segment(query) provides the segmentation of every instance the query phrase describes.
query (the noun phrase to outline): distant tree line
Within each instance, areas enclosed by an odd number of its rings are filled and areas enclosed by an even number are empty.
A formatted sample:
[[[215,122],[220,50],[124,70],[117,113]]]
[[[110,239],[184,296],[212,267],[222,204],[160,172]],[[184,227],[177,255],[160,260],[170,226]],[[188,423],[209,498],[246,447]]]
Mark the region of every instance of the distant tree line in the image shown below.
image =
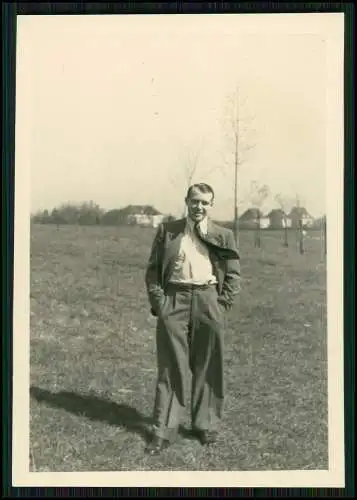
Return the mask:
[[[78,203],[62,203],[51,211],[46,209],[32,214],[31,221],[35,224],[56,224],[58,230],[61,225],[102,226],[118,226],[140,224],[140,220],[152,221],[159,216],[160,222],[176,219],[171,215],[163,215],[151,205],[129,205],[125,207],[106,211],[93,201]],[[269,220],[269,225],[264,226],[264,232],[268,229],[284,230],[284,246],[289,247],[288,234],[289,229],[297,230],[300,249],[300,253],[305,253],[304,244],[305,225],[303,223],[303,216],[306,210],[295,206],[288,216],[282,209],[274,209],[264,218]],[[259,209],[249,208],[240,218],[241,229],[251,229],[255,231],[255,246],[261,247],[260,229],[263,215]],[[326,253],[326,215],[316,219],[311,219],[307,230],[320,230],[322,239],[324,243],[324,253]],[[227,228],[234,229],[234,221],[214,221]],[[285,225],[287,217],[292,218],[292,223],[289,228]],[[149,225],[157,228],[157,222]],[[295,221],[291,214],[296,214]]]
[[[73,225],[77,224],[84,225],[93,225],[100,224],[105,213],[105,212],[99,205],[92,201],[88,202],[84,202],[79,204],[68,203],[64,203],[55,208],[51,211],[47,210],[39,211],[32,215],[32,222],[43,224],[68,224]]]
[[[77,204],[73,203],[63,203],[56,207],[50,211],[46,209],[37,212],[31,216],[32,222],[36,224],[76,225],[85,225],[89,226],[100,225],[114,226],[119,225],[127,225],[130,220],[130,215],[139,214],[151,216],[160,215],[160,212],[150,205],[129,205],[123,208],[114,209],[107,211],[103,209],[95,202],[91,201]],[[167,219],[174,218],[169,215],[164,218]]]
[[[50,211],[47,209],[38,211],[31,216],[32,223],[41,224],[74,225],[105,225],[110,226],[127,225],[131,223],[130,216],[140,214],[150,216],[161,215],[160,212],[151,205],[129,205],[123,208],[118,208],[107,211],[102,208],[95,202],[90,201],[77,204],[73,203],[63,203],[56,207]],[[258,217],[255,213],[260,209],[248,209],[240,218],[240,225],[241,229],[255,229],[263,214]],[[283,212],[279,209],[270,211],[270,229],[282,229],[281,221],[284,217]],[[309,229],[319,229],[326,224],[326,216],[324,216],[313,220]],[[219,224],[233,229],[233,221],[215,221]],[[175,218],[171,215],[165,215],[163,220],[171,220]],[[297,227],[296,223],[290,228],[292,229]]]

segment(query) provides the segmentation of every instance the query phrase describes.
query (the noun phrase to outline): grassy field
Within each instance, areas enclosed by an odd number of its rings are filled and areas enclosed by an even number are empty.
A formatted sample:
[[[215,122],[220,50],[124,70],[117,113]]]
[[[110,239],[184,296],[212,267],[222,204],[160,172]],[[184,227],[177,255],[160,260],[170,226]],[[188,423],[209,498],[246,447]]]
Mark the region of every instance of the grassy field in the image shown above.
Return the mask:
[[[305,256],[298,253],[293,234],[290,249],[282,247],[282,233],[264,232],[261,249],[254,248],[252,231],[241,232],[242,294],[229,315],[225,344],[227,396],[220,440],[212,449],[203,447],[188,433],[189,413],[177,442],[158,457],[146,457],[143,451],[150,424],[156,377],[155,319],[150,315],[144,284],[145,267],[153,235],[153,229],[78,227],[33,226],[31,236],[31,379],[30,466],[32,471],[199,470],[259,470],[328,469],[326,323],[326,267],[318,232],[307,239]]]

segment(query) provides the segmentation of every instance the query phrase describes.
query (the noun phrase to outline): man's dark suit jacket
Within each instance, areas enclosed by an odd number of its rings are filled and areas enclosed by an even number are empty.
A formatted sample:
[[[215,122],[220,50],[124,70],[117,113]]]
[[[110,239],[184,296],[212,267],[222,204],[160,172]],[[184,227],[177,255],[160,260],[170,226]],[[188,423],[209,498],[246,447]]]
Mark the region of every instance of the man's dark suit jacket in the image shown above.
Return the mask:
[[[235,242],[233,232],[214,223],[208,219],[207,233],[204,237],[204,242],[208,248],[211,262],[213,267],[213,271],[218,281],[217,288],[219,296],[219,301],[228,311],[231,307],[235,297],[239,292],[240,288],[240,269],[239,254]],[[152,314],[156,316],[165,294],[165,289],[168,283],[172,264],[174,260],[177,247],[173,242],[177,238],[183,235],[186,224],[186,218],[167,222],[160,224],[153,242],[146,272],[145,280]]]

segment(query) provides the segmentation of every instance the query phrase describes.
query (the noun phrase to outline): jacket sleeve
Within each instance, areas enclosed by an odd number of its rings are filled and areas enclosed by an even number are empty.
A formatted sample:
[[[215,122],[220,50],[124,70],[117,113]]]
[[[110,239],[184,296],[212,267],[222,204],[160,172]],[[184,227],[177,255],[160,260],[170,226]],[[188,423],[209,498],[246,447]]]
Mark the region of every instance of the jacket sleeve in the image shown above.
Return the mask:
[[[225,261],[226,265],[225,274],[222,286],[222,290],[219,298],[219,302],[228,310],[231,308],[234,302],[235,298],[240,292],[241,278],[241,274],[240,261],[238,257],[234,259],[228,259]],[[238,249],[235,240],[232,230],[227,233],[227,245],[230,249],[234,250],[237,255],[239,255]]]
[[[155,316],[157,316],[157,311],[164,296],[164,292],[162,286],[161,279],[162,263],[163,251],[164,229],[162,223],[159,226],[152,244],[146,271],[145,280],[148,297],[151,308],[151,313]]]

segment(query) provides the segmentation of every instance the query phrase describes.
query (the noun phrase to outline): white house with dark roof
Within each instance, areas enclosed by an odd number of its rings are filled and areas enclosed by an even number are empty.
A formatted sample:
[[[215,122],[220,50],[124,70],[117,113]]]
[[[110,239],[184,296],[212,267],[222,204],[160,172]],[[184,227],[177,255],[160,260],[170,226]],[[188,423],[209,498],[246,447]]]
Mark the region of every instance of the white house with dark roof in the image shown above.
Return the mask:
[[[301,220],[304,228],[308,228],[313,226],[314,224],[314,219],[307,211],[305,207],[301,207],[295,206],[295,208],[294,206],[289,214],[289,217],[291,221],[291,227],[294,228],[298,228],[299,226],[299,221]]]
[[[125,217],[127,224],[132,225],[138,225],[140,226],[157,228],[160,223],[165,219],[165,215],[160,213],[160,212],[150,205],[130,205],[121,210],[122,217]]]

